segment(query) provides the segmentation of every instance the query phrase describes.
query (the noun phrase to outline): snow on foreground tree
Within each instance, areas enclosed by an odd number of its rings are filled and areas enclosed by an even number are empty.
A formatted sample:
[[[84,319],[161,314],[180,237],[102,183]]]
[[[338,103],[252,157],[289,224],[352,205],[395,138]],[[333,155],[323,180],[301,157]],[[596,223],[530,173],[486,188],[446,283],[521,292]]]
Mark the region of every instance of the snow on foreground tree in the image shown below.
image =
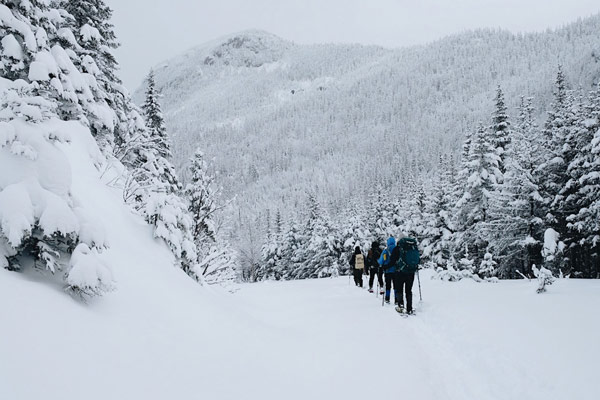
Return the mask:
[[[62,47],[61,42],[73,47],[76,43],[63,39],[74,36],[69,29],[70,17],[65,11],[51,7],[48,2],[8,2],[0,6],[0,125],[0,266],[14,270],[36,267],[54,273],[62,273],[69,289],[83,295],[98,294],[113,288],[112,272],[98,258],[100,252],[109,245],[105,240],[102,226],[88,209],[79,206],[77,197],[72,193],[72,168],[65,153],[73,141],[83,142],[88,161],[92,165],[102,163],[102,157],[88,130],[82,129],[81,122],[87,125],[84,110],[107,110],[106,102],[94,96],[97,83],[95,76],[80,69],[84,62],[89,66],[94,60],[81,60],[76,53]],[[68,122],[59,120],[71,119],[79,122]],[[110,117],[104,121],[110,125]],[[75,250],[76,257],[69,255]]]
[[[185,272],[196,280],[200,279],[196,270],[197,256],[197,249],[192,231],[194,223],[188,209],[185,199],[181,197],[179,193],[181,185],[172,165],[168,158],[170,154],[170,149],[165,127],[162,121],[162,114],[158,100],[158,94],[155,89],[152,72],[147,79],[146,101],[143,108],[146,127],[138,129],[139,135],[126,142],[127,150],[127,159],[130,164],[131,176],[125,188],[126,198],[134,208],[142,214],[148,223],[154,226],[154,236],[164,240],[176,258],[179,265]]]
[[[184,192],[173,166],[170,161],[171,155],[170,145],[159,101],[160,95],[156,89],[152,70],[147,77],[146,99],[142,107],[145,119],[145,128],[138,130],[140,134],[127,143],[132,167],[131,179],[127,189],[132,206],[143,214],[147,222],[155,226],[154,235],[164,240],[175,256],[182,269],[189,275],[199,281],[205,277],[207,282],[212,283],[224,280],[231,280],[235,275],[236,256],[225,239],[217,236],[215,220],[215,214],[219,209],[213,185],[214,178],[208,175],[207,166],[202,157],[201,152],[197,152],[191,163],[191,181]]]
[[[160,154],[167,154],[151,138],[143,119],[114,74],[116,63],[110,52],[116,45],[112,27],[107,21],[111,13],[101,0],[88,2],[40,1],[29,2],[7,1],[0,6],[0,266],[8,269],[25,271],[32,267],[60,276],[70,291],[86,297],[100,294],[114,287],[111,269],[103,260],[102,251],[109,246],[100,219],[80,198],[82,193],[72,185],[81,175],[80,170],[95,170],[93,180],[111,176],[109,181],[113,187],[126,180],[123,198],[134,202],[155,228],[155,234],[164,239],[186,272],[196,278],[196,247],[191,233],[192,223],[185,200],[177,191],[180,186],[171,164]],[[231,263],[234,257],[210,251],[211,259]],[[64,5],[75,7],[75,17],[59,7]]]
[[[217,232],[216,214],[221,208],[217,203],[220,191],[214,188],[215,177],[208,170],[208,166],[201,151],[197,150],[189,166],[191,178],[185,189],[185,195],[188,201],[188,211],[192,219],[192,231],[197,253],[197,261],[196,274],[202,277],[206,283],[219,283],[236,279],[237,275],[235,270],[236,260],[235,252],[224,238]]]

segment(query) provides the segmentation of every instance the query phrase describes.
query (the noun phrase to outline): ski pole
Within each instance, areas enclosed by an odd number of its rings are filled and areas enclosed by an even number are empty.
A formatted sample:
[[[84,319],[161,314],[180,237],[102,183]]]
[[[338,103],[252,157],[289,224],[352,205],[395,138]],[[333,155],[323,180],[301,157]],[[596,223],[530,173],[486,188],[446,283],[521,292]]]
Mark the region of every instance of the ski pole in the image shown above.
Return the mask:
[[[419,291],[420,300],[422,303],[422,298],[421,287],[419,273],[419,269],[417,269],[417,276]]]
[[[385,285],[384,287],[384,295],[382,295],[382,307],[384,306],[385,292]],[[383,283],[385,284],[385,282]]]

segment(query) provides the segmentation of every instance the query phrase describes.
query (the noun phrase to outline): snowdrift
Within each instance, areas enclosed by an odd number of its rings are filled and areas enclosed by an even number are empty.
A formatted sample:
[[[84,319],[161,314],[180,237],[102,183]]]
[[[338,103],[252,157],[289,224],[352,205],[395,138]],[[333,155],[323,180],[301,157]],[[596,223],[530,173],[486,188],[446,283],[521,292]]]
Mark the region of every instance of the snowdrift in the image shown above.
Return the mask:
[[[123,203],[121,189],[112,186],[120,172],[120,164],[109,165],[100,153],[88,129],[75,122],[61,122],[53,119],[37,125],[24,124],[11,132],[4,123],[3,134],[21,133],[21,146],[33,155],[28,158],[13,155],[15,145],[3,148],[0,154],[2,189],[16,184],[23,197],[10,197],[3,190],[2,223],[11,228],[27,229],[35,218],[63,230],[77,233],[81,240],[100,245],[104,250],[90,258],[90,249],[78,247],[72,257],[73,269],[68,269],[67,285],[70,279],[91,280],[106,277],[114,290],[101,297],[93,297],[84,303],[66,293],[62,272],[25,267],[19,273],[0,268],[0,318],[2,325],[0,336],[0,399],[59,399],[182,398],[201,391],[209,376],[214,389],[203,389],[212,398],[222,397],[222,392],[240,398],[249,383],[255,379],[246,369],[250,360],[256,358],[264,341],[254,345],[253,330],[244,327],[245,317],[237,315],[235,309],[224,311],[211,294],[212,289],[199,285],[173,264],[175,260],[162,240],[153,238],[152,229]],[[9,201],[31,201],[31,216],[25,217],[11,212]],[[63,135],[65,140],[59,143],[49,143],[44,136],[45,131]],[[232,373],[241,384],[225,389],[219,388],[230,380]],[[54,197],[60,198],[58,211],[51,208]],[[268,337],[268,332],[260,332],[257,337]]]

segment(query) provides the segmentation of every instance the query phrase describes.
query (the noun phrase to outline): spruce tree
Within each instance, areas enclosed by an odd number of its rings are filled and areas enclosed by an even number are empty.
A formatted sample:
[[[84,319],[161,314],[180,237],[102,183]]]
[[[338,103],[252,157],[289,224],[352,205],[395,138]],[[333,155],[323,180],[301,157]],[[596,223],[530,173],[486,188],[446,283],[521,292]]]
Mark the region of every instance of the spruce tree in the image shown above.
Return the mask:
[[[301,236],[302,240],[296,250],[292,263],[294,269],[290,276],[295,279],[318,278],[328,276],[334,276],[339,274],[339,267],[338,262],[341,252],[341,245],[334,234],[335,230],[331,221],[325,211],[320,205],[314,193],[308,194],[306,222]]]
[[[36,0],[26,1],[7,0],[0,4],[0,75],[3,79],[0,101],[0,148],[13,147],[12,155],[5,167],[12,170],[11,162],[18,160],[18,167],[27,175],[28,164],[43,158],[47,164],[56,161],[53,180],[49,183],[40,175],[22,181],[18,179],[0,190],[0,266],[14,271],[30,265],[55,274],[63,272],[68,291],[83,296],[97,295],[112,288],[111,270],[99,259],[98,254],[107,244],[92,235],[97,226],[86,219],[82,211],[75,209],[76,199],[72,198],[70,180],[62,186],[58,183],[71,172],[60,150],[47,151],[58,143],[68,143],[68,135],[59,129],[46,125],[49,120],[59,123],[59,119],[88,124],[84,110],[102,110],[107,108],[102,98],[94,95],[95,79],[81,66],[86,62],[73,51],[78,45],[76,41],[64,41],[63,37],[74,37],[68,22],[72,17],[53,2]],[[15,218],[27,215],[31,217],[21,219],[16,230],[11,225]],[[22,145],[35,138],[36,149]],[[35,197],[28,194],[30,184],[35,186]],[[50,224],[46,217],[50,213],[54,216]],[[84,223],[86,232],[82,233]]]
[[[600,217],[598,206],[600,200],[600,84],[590,94],[586,103],[583,107],[570,145],[574,147],[575,154],[568,167],[569,179],[563,191],[570,194],[564,199],[564,205],[567,215],[566,219],[571,243],[568,250],[572,270],[575,275],[590,278],[598,277],[600,273],[599,257],[598,255],[600,239]]]
[[[567,230],[566,211],[563,207],[566,193],[563,191],[569,179],[567,170],[573,153],[567,144],[568,138],[572,135],[575,128],[577,116],[575,112],[572,92],[568,90],[565,77],[560,66],[559,67],[555,84],[554,99],[544,129],[545,145],[543,149],[544,161],[535,173],[540,177],[540,194],[547,204],[546,219],[547,227],[555,230],[561,237],[561,248],[570,244]],[[555,258],[553,265],[548,265],[554,272],[568,264],[568,258],[563,255]]]
[[[480,124],[473,139],[469,160],[466,164],[466,171],[461,172],[463,176],[468,176],[465,184],[465,190],[461,198],[456,204],[458,221],[460,228],[460,233],[457,237],[459,241],[459,249],[469,246],[469,253],[473,254],[475,264],[479,265],[486,250],[488,239],[483,228],[489,217],[489,212],[491,195],[497,183],[496,177],[499,175],[498,164],[499,157],[490,137],[489,130]]]
[[[83,53],[91,56],[102,73],[102,83],[108,88],[121,83],[116,73],[118,64],[113,54],[113,50],[117,49],[119,45],[114,32],[114,27],[110,21],[112,17],[112,10],[107,6],[103,0],[56,0],[62,7],[74,17],[75,23],[75,33],[83,50]]]
[[[503,183],[495,188],[491,196],[489,218],[484,228],[489,239],[489,249],[498,261],[498,273],[501,278],[515,278],[519,276],[517,272],[531,274],[531,264],[541,263],[541,245],[543,233],[543,219],[544,205],[539,192],[539,183],[535,174],[536,169],[539,164],[540,133],[534,120],[534,111],[531,98],[527,99],[522,97],[519,112],[518,124],[512,132],[512,138],[506,153],[506,170]]]
[[[146,143],[150,146],[155,166],[160,177],[160,181],[164,183],[167,191],[171,193],[175,193],[180,190],[181,185],[176,175],[174,168],[170,162],[172,156],[164,119],[159,101],[160,96],[157,90],[153,71],[151,70],[147,78],[147,86],[145,94],[145,101],[142,107],[146,125]]]
[[[262,259],[263,261],[257,272],[257,280],[264,280],[271,279],[278,280],[282,279],[282,272],[281,270],[283,262],[282,260],[283,238],[282,236],[281,215],[279,211],[277,211],[273,227],[268,226],[265,240],[262,247]]]
[[[452,243],[454,231],[451,209],[454,204],[453,193],[454,181],[453,183],[454,175],[452,161],[446,157],[440,156],[440,160],[432,194],[428,204],[426,213],[428,217],[427,225],[425,228],[424,235],[427,240],[422,245],[424,249],[423,254],[432,263],[435,268],[446,268],[452,253]]]
[[[489,129],[491,130],[491,144],[496,150],[498,157],[498,169],[501,174],[496,177],[498,182],[502,182],[502,175],[505,171],[505,153],[510,143],[511,136],[509,119],[502,89],[499,85],[496,90],[495,105],[495,109],[492,115],[492,124]]]
[[[188,208],[194,222],[193,233],[197,244],[208,242],[214,242],[216,238],[214,215],[217,210],[217,198],[219,194],[214,185],[214,176],[209,173],[207,164],[204,159],[204,155],[200,150],[196,150],[189,167],[190,177],[190,181],[186,186],[185,193],[189,203]]]
[[[145,126],[139,124],[140,118],[135,109],[131,108],[131,116],[135,119],[136,123],[130,133],[136,133],[133,137],[129,136],[119,149],[123,161],[130,171],[124,192],[125,199],[142,213],[148,223],[154,226],[154,235],[164,240],[175,256],[182,269],[195,279],[200,279],[201,272],[197,270],[199,253],[193,231],[194,223],[189,213],[187,201],[182,198],[180,192],[180,183],[173,166],[168,158],[170,154],[166,130],[163,125],[155,125],[151,122],[146,122]],[[149,121],[161,120],[162,115],[158,101],[158,95],[150,78],[146,104],[146,116]]]
[[[281,262],[278,266],[277,270],[281,277],[286,280],[295,279],[299,279],[299,274],[302,270],[303,263],[305,261],[303,257],[306,243],[306,239],[302,233],[301,227],[296,218],[292,217],[289,222],[288,228],[285,232],[282,239],[281,258]]]
[[[160,156],[169,159],[172,157],[163,114],[161,108],[159,101],[160,95],[156,87],[154,71],[151,69],[146,79],[145,101],[142,106],[146,123],[146,126],[157,150]]]

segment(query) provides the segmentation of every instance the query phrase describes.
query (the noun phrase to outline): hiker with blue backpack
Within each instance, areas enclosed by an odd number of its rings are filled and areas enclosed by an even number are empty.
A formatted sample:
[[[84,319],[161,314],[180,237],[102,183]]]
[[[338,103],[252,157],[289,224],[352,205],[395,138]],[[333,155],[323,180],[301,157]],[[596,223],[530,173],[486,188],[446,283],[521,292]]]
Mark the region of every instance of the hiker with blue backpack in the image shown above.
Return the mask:
[[[420,261],[420,253],[418,249],[418,245],[416,239],[409,237],[404,237],[398,241],[394,251],[397,255],[392,254],[392,258],[396,260],[396,279],[395,286],[397,298],[397,302],[396,311],[403,314],[414,314],[412,299],[412,289],[414,282],[415,274],[418,270],[418,266]],[[406,294],[406,309],[404,306],[404,291]]]
[[[395,291],[397,290],[396,275],[396,265],[398,254],[396,251],[396,256],[394,259],[394,251],[396,247],[396,241],[394,237],[387,238],[387,247],[383,251],[378,261],[379,265],[383,268],[385,276],[385,302],[390,304],[390,297],[393,284],[393,286]],[[395,292],[395,301],[397,303],[398,298]]]

